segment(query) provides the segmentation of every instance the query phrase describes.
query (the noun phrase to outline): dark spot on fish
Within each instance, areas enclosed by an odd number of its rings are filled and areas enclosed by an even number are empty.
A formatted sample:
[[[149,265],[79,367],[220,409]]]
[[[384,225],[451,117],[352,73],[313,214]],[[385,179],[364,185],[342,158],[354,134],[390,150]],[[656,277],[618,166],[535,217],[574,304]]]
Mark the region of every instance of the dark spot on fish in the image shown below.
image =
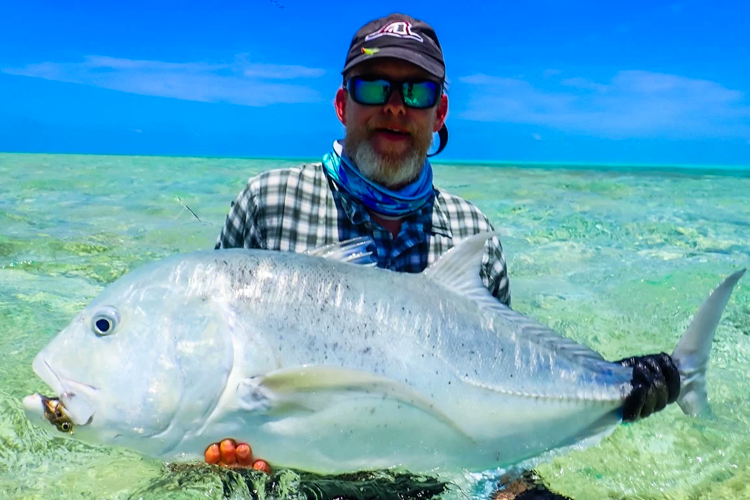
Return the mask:
[[[365,354],[369,353],[371,350],[371,348],[370,347],[366,347],[362,352]]]

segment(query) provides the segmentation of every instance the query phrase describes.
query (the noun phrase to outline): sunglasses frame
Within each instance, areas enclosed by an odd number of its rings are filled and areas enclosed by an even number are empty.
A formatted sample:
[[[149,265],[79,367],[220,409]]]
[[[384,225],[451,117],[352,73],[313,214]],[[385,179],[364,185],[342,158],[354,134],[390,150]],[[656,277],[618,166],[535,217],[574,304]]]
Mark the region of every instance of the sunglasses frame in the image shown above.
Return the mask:
[[[444,92],[444,83],[426,78],[415,78],[400,80],[396,80],[381,76],[375,75],[357,75],[351,77],[344,81],[343,87],[356,103],[365,106],[383,106],[388,103],[395,89],[401,96],[402,103],[406,107],[412,109],[430,109],[435,107],[440,103],[440,98]],[[407,104],[403,94],[404,84],[410,84],[425,83],[425,81],[437,85],[435,101],[431,106],[420,107]],[[359,101],[356,97],[353,86],[355,86],[354,80],[358,80],[371,82],[379,80],[387,82],[390,87],[387,95],[383,103],[368,103]]]

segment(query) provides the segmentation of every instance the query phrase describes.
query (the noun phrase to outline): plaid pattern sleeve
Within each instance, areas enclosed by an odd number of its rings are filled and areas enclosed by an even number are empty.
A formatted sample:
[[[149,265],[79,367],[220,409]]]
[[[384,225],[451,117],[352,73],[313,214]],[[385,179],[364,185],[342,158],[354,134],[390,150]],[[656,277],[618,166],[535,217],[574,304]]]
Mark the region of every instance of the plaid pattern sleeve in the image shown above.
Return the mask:
[[[244,247],[245,239],[245,235],[253,230],[254,224],[254,216],[248,214],[248,212],[253,212],[254,207],[252,201],[254,198],[249,185],[232,201],[230,209],[218,239],[215,245],[215,249]]]
[[[279,169],[262,173],[250,179],[245,187],[233,201],[214,249],[231,248],[267,248],[266,239],[266,228],[281,219],[287,185],[292,169]]]
[[[420,273],[458,242],[477,233],[494,230],[486,216],[470,202],[436,188],[434,200],[404,220],[399,235],[395,238],[372,219],[366,209],[329,179],[320,164],[305,164],[299,167],[267,171],[250,179],[246,187],[233,202],[214,248],[259,248],[273,250],[301,252],[320,246],[367,235],[374,241],[374,256],[379,267],[399,272]],[[485,286],[502,303],[510,306],[510,289],[503,249],[497,237],[487,241],[479,272]]]

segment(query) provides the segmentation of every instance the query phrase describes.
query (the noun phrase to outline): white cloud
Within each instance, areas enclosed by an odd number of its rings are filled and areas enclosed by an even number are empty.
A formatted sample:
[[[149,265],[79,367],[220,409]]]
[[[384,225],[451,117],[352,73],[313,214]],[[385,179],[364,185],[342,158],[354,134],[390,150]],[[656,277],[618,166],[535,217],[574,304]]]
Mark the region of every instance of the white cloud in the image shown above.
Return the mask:
[[[64,63],[48,62],[33,64],[18,68],[2,68],[4,73],[93,86],[137,94],[206,102],[220,102],[251,106],[263,106],[276,103],[316,102],[321,100],[320,94],[305,84],[289,82],[293,80],[318,78],[325,73],[322,69],[300,66],[251,63],[244,56],[240,56],[230,63],[215,63],[191,62],[183,63],[115,58],[104,56],[86,56],[83,62]]]
[[[476,74],[460,78],[460,82],[469,86],[469,101],[465,109],[457,113],[460,118],[469,120],[542,125],[560,129],[614,137],[746,137],[750,132],[750,104],[742,92],[726,88],[716,82],[645,71],[619,71],[607,83],[581,77],[568,78],[556,82],[544,81],[544,89],[524,79]]]
[[[597,83],[591,80],[585,78],[577,77],[576,77],[563,80],[559,83],[562,85],[584,90],[594,90],[600,92],[607,92],[610,88],[606,85]]]
[[[542,136],[540,134],[536,133],[532,133],[531,135],[533,139],[538,140],[536,141],[540,141],[542,140]]]

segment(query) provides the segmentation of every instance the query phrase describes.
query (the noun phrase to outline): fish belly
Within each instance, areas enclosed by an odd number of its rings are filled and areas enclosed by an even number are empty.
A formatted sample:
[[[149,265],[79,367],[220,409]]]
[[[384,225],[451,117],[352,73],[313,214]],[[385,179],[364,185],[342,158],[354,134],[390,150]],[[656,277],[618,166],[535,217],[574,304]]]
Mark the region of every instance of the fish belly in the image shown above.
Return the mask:
[[[558,448],[570,446],[591,437],[612,431],[620,421],[617,404],[585,401],[561,401],[483,394],[467,389],[451,415],[457,419],[455,428],[416,407],[377,396],[365,397],[330,396],[327,400],[328,406],[314,411],[299,410],[260,419],[242,410],[225,413],[201,434],[187,437],[172,455],[201,456],[207,443],[231,437],[251,444],[255,456],[263,458],[278,467],[287,467],[325,474],[334,474],[366,470],[397,468],[415,473],[460,470],[482,471],[490,468],[508,466]]]

